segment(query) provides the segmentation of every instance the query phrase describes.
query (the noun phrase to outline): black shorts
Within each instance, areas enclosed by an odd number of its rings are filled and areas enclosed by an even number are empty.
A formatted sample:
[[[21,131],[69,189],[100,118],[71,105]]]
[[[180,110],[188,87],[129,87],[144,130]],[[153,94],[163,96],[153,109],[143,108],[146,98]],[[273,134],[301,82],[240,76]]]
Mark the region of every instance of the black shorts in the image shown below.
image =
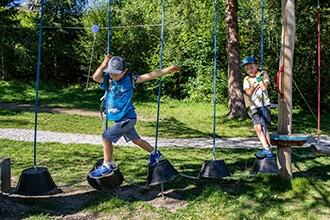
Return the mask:
[[[252,120],[252,121],[254,125],[260,124],[263,125],[263,114],[262,107],[254,109],[251,110]],[[266,124],[267,125],[271,125],[271,119],[270,106],[264,106],[264,117]]]

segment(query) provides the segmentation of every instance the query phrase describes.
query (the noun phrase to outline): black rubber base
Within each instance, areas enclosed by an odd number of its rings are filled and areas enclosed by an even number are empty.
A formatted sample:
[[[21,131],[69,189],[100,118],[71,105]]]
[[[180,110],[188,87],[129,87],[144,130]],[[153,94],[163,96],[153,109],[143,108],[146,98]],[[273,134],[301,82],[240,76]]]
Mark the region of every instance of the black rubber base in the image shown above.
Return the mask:
[[[179,174],[178,172],[171,164],[168,160],[164,159],[153,165],[148,167],[148,175],[147,186],[152,186],[161,184],[172,180]]]
[[[37,168],[32,167],[24,170],[22,172],[16,188],[16,190],[18,194],[27,195],[43,195],[56,188],[56,186],[51,176],[46,167],[35,167]]]
[[[264,174],[278,174],[279,172],[277,164],[276,156],[271,158],[255,159],[252,169],[252,173],[255,174],[261,173]]]
[[[207,160],[209,161],[205,161],[203,165],[199,174],[199,177],[210,178],[221,178],[230,176],[230,175],[229,171],[228,171],[224,161],[222,160]]]
[[[108,176],[97,179],[92,178],[87,175],[87,180],[90,185],[95,189],[104,192],[109,192],[117,188],[121,185],[124,180],[123,176],[120,171],[118,166],[114,171],[114,173],[110,176]],[[103,164],[103,159],[99,159],[101,160],[98,160],[93,168],[90,172],[96,169]]]

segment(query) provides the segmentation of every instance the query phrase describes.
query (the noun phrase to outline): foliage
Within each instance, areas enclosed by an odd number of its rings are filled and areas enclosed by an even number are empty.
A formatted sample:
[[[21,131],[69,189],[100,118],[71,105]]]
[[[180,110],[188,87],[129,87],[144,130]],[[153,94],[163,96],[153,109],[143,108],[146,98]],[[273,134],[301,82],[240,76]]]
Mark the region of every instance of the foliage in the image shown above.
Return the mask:
[[[300,91],[306,100],[306,102],[301,98],[294,101],[295,104],[304,108],[309,107],[306,105],[310,105],[316,113],[317,103],[317,95],[318,89],[317,85],[318,77],[318,56],[317,52],[318,38],[318,20],[317,22],[318,15],[317,8],[311,6],[314,5],[314,1],[309,1],[310,6],[306,8],[302,2],[297,2],[296,6],[300,13],[296,13],[297,17],[297,37],[296,39],[297,45],[295,52],[295,70],[294,74],[295,80],[293,85],[298,85],[293,87],[296,96],[300,97]],[[330,45],[326,42],[329,28],[329,17],[330,19],[329,2],[320,5],[323,7],[320,9],[321,35],[321,66],[320,65],[321,73],[321,86],[320,91],[323,97],[321,101],[322,106],[321,109],[329,109],[329,85],[329,81],[330,73],[327,67],[330,63],[328,58]]]
[[[54,80],[69,83],[82,83],[92,74],[108,51],[108,0],[88,2],[71,0],[73,1],[47,1],[45,6],[41,68],[41,81]],[[212,101],[213,95],[213,1],[167,0],[165,6],[165,41],[162,55],[162,67],[178,62],[182,67],[181,72],[162,77],[162,95],[166,97],[196,101]],[[162,8],[159,1],[126,0],[128,1],[111,1],[111,29],[109,49],[112,54],[123,56],[128,62],[130,72],[143,73],[160,68],[160,47]],[[38,51],[39,12],[19,10],[19,15],[15,8],[1,7],[1,24],[4,28],[2,33],[0,53],[4,55],[1,67],[1,78],[6,79],[20,79],[34,82]],[[309,104],[316,112],[317,100],[317,3],[311,0],[304,0],[296,2],[296,37],[293,73],[293,106],[305,108]],[[271,77],[270,93],[272,102],[276,104],[278,97],[275,88],[275,81],[278,68],[281,39],[281,3],[275,0],[265,1],[264,68]],[[239,23],[240,59],[252,54],[260,60],[261,26],[261,2],[256,0],[239,1],[238,19]],[[218,2],[217,42],[217,102],[226,103],[228,99],[226,41],[224,2]],[[325,58],[329,56],[329,43],[326,39],[329,27],[329,2],[322,2],[321,7],[321,94],[322,110],[327,111],[330,104],[329,77],[330,62]],[[159,83],[152,81],[146,83],[138,89],[138,95],[146,97],[157,96]],[[92,25],[97,25],[101,28],[96,34],[91,31]],[[243,76],[246,72],[240,71]]]
[[[66,82],[75,82],[79,81],[81,77],[81,73],[76,67],[81,63],[79,53],[78,36],[79,30],[71,31],[69,30],[81,26],[79,20],[83,12],[85,1],[67,1],[66,2],[48,1],[45,3],[43,21],[43,29],[40,54],[41,58],[40,69],[41,80],[45,81],[54,79]],[[11,36],[15,36],[13,40],[14,44],[4,44],[9,46],[7,60],[6,64],[11,71],[1,77],[11,79],[16,79],[20,78],[21,80],[30,81],[35,78],[35,71],[39,49],[39,26],[41,22],[40,13],[32,11],[21,10],[17,16],[20,22],[19,29],[9,29]],[[8,60],[19,60],[19,62],[11,62]],[[14,52],[12,56],[9,56],[10,52]],[[17,33],[12,33],[16,30]],[[3,66],[3,72],[5,70]]]
[[[12,69],[10,64],[12,60],[17,60],[17,57],[15,55],[15,43],[17,39],[17,33],[19,33],[19,21],[16,16],[18,12],[14,7],[7,8],[2,6],[7,4],[7,1],[1,1],[0,14],[0,26],[1,30],[0,37],[0,46],[1,44],[0,51],[1,60],[0,67],[0,78],[3,79],[9,77]]]

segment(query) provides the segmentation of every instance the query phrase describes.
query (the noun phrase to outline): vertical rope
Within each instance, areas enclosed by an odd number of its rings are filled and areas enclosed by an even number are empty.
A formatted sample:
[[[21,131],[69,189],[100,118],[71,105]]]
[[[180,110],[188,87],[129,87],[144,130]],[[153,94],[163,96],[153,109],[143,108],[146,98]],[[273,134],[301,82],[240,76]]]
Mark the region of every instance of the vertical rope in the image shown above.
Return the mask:
[[[109,0],[108,3],[108,23],[107,38],[107,54],[110,54],[110,36],[111,38],[110,34],[111,24],[110,25],[111,17],[111,6],[112,0]]]
[[[110,37],[111,23],[110,25],[111,17],[111,6],[112,0],[109,0],[108,3],[108,22],[107,39],[107,54],[110,54],[110,39],[111,35]],[[105,96],[106,102],[106,115],[105,128],[107,131],[108,127],[108,120],[107,116],[108,110],[108,104],[107,100],[108,94],[108,88],[106,88],[106,92]]]
[[[264,63],[264,0],[262,0],[262,11],[261,28],[261,48],[260,63],[260,67],[261,71],[263,71]],[[266,136],[266,128],[265,115],[264,98],[264,93],[262,90],[262,121],[264,133],[265,138]]]
[[[161,87],[162,89],[162,78],[161,76],[159,80],[158,95],[157,115],[156,124],[156,130],[155,147],[155,151],[157,150],[158,146],[158,134],[160,109]],[[165,0],[162,0],[162,26],[161,30],[160,49],[160,69],[162,69],[162,60],[164,41],[164,30],[165,12]],[[164,198],[164,192],[163,183],[161,183],[161,193],[163,200]],[[157,162],[158,164],[158,161]]]
[[[160,106],[161,91],[162,85],[162,77],[159,78],[158,95],[158,99],[157,112],[156,125],[156,129],[155,146],[155,150],[157,150],[158,144],[158,136],[159,124]],[[162,0],[162,24],[161,31],[160,48],[160,69],[162,69],[162,60],[164,41],[164,30],[165,12],[165,0]]]
[[[214,0],[214,31],[213,35],[214,39],[214,55],[213,59],[214,63],[214,72],[213,76],[214,86],[214,97],[213,101],[214,109],[214,114],[213,119],[214,117],[213,130],[213,160],[216,160],[216,85],[217,67],[216,63],[217,53],[217,33],[216,29],[217,25],[217,0]]]
[[[321,98],[320,94],[321,86],[320,80],[321,82],[321,75],[320,71],[321,67],[321,52],[320,54],[321,49],[320,45],[321,41],[321,37],[320,32],[321,34],[320,14],[320,4],[319,0],[317,1],[318,19],[318,143],[320,140],[320,113],[321,109],[320,108]]]
[[[260,66],[261,70],[263,70],[264,64],[264,8],[265,8],[264,4],[264,0],[262,0],[262,12],[261,27],[261,49],[260,54],[261,52],[260,59]]]
[[[37,133],[37,127],[38,109],[38,92],[39,88],[40,72],[41,51],[42,35],[43,22],[44,6],[44,0],[41,0],[41,10],[40,23],[39,32],[38,51],[37,72],[36,81],[36,92],[35,111],[34,132],[34,168],[37,169],[36,154]]]

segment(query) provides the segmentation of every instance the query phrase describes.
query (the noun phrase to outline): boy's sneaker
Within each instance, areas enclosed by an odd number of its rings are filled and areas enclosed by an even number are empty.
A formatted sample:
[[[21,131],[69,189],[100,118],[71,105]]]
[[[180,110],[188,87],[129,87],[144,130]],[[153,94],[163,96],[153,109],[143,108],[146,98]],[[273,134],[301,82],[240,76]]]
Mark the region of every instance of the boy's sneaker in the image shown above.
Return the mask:
[[[101,166],[94,170],[89,173],[89,177],[96,179],[99,179],[103,177],[110,176],[114,173],[114,170],[112,165],[108,168],[107,166],[103,165],[101,165]]]
[[[163,156],[158,149],[155,153],[150,154],[150,158],[148,164],[148,166],[150,166],[154,164],[162,158]]]
[[[265,158],[271,158],[275,157],[275,156],[272,151],[273,150],[268,150],[264,148],[259,152],[255,153],[255,156],[260,159]]]
[[[271,151],[273,150],[268,150],[267,155],[266,153],[266,158],[274,158],[275,156],[275,154]]]

